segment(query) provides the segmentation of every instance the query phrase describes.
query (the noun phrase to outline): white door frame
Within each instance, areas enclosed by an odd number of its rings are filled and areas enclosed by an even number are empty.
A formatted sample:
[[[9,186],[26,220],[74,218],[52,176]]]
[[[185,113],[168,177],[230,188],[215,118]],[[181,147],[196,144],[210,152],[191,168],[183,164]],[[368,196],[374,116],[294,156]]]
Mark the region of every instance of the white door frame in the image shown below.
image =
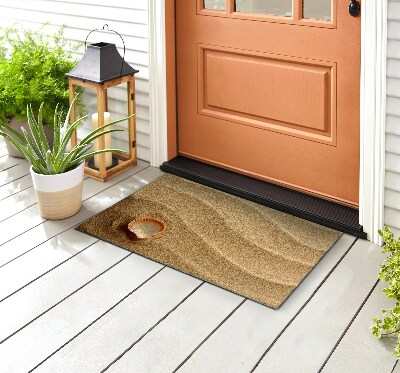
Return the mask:
[[[386,55],[387,33],[387,0],[375,1],[363,0],[361,6],[361,78],[360,127],[361,131],[360,148],[360,222],[368,236],[369,240],[379,244],[380,239],[376,231],[383,226],[384,190],[385,160],[385,127],[386,105]],[[151,165],[157,167],[167,160],[167,100],[166,77],[165,8],[165,0],[149,0],[149,55],[150,73],[149,77],[150,91],[150,139]]]
[[[381,245],[381,240],[377,232],[384,224],[384,195],[385,173],[385,133],[386,111],[386,69],[387,47],[387,0],[375,1],[364,0],[362,4],[361,23],[362,32],[361,37],[361,89],[360,152],[360,222],[368,236],[369,240]]]

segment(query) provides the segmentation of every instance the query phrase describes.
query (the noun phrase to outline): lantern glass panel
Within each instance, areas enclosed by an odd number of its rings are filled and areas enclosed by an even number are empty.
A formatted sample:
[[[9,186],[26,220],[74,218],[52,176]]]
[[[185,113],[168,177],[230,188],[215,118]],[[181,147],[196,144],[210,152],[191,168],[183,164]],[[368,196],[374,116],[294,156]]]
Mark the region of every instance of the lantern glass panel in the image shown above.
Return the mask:
[[[128,116],[127,88],[127,83],[124,83],[117,86],[110,87],[107,91],[108,97],[108,110],[111,116],[111,121],[119,120]],[[112,126],[111,128],[120,129],[124,131],[112,133],[112,147],[123,150],[129,153],[129,133],[128,122],[127,120]]]
[[[111,121],[119,120],[128,116],[127,87],[127,83],[124,83],[117,86],[113,86],[107,89],[107,103],[109,116]],[[95,89],[86,88],[84,91],[83,102],[85,106],[87,117],[78,128],[77,133],[78,140],[82,140],[86,136],[95,128],[93,121],[93,114],[97,114],[97,95]],[[124,150],[127,154],[126,157],[129,157],[129,132],[128,121],[126,120],[110,127],[110,129],[122,129],[123,131],[105,135],[105,148],[112,148]],[[107,167],[115,166],[117,161],[114,154],[112,157],[111,153],[105,153],[106,168]],[[95,156],[95,159],[88,159],[86,165],[92,168],[99,169],[99,156]],[[88,151],[96,150],[100,147],[97,139],[92,146],[94,147]],[[107,118],[107,114],[104,116]]]
[[[84,116],[90,112],[90,106],[93,99],[92,97],[93,91],[89,89],[81,89],[81,92],[79,93],[82,98],[83,108],[83,112],[79,113],[79,110],[77,110],[76,116],[76,120]],[[91,130],[92,126],[91,125],[91,118],[90,120],[89,117],[84,120],[83,120],[78,128],[77,133],[77,137],[78,141],[82,140],[86,135],[88,135]],[[76,90],[80,89],[82,87],[76,87]]]

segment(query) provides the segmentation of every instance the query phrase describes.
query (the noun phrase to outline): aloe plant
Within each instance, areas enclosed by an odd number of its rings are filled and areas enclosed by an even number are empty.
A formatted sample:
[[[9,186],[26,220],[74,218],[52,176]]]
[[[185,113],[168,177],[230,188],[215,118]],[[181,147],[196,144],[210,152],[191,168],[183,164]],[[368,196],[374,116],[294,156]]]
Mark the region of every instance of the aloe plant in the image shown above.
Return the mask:
[[[23,136],[5,124],[0,125],[0,135],[8,139],[15,148],[22,153],[31,164],[35,172],[40,174],[49,175],[64,173],[77,167],[85,159],[101,153],[109,152],[126,153],[119,149],[106,149],[91,151],[93,140],[105,134],[124,130],[121,129],[105,129],[115,124],[121,122],[129,118],[125,118],[105,124],[94,130],[81,140],[67,153],[67,147],[74,132],[78,127],[87,117],[87,115],[77,119],[74,123],[70,124],[69,118],[73,103],[72,103],[67,113],[63,119],[63,112],[59,110],[59,105],[57,105],[54,114],[54,141],[52,149],[48,144],[43,127],[43,115],[42,117],[44,102],[40,106],[37,119],[35,118],[31,105],[27,105],[27,113],[29,129],[30,134],[22,128]]]

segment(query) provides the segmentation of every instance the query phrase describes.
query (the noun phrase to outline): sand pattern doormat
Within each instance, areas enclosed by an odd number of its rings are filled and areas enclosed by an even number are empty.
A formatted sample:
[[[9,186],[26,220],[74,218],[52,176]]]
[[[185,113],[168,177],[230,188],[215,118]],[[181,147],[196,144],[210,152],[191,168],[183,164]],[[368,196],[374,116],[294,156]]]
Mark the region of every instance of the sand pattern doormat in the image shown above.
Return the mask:
[[[81,224],[77,229],[91,235],[206,281],[273,308],[279,307],[341,235],[341,233],[313,223],[172,175],[166,174],[123,200]],[[134,241],[127,227],[132,220],[143,217],[158,219],[165,223],[165,230],[154,239]]]

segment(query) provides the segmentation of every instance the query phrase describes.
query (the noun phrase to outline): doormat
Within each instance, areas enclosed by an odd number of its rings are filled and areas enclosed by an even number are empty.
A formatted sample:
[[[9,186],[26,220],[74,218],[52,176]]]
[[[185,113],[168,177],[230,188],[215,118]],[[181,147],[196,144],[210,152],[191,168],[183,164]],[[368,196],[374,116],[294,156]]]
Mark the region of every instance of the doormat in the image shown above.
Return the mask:
[[[79,226],[78,230],[156,261],[275,309],[279,307],[312,269],[340,236],[340,232],[316,224],[175,176],[167,174],[163,176],[116,204],[91,218]],[[140,218],[156,219],[166,224],[163,232],[151,239],[135,240],[128,228],[129,222]]]

